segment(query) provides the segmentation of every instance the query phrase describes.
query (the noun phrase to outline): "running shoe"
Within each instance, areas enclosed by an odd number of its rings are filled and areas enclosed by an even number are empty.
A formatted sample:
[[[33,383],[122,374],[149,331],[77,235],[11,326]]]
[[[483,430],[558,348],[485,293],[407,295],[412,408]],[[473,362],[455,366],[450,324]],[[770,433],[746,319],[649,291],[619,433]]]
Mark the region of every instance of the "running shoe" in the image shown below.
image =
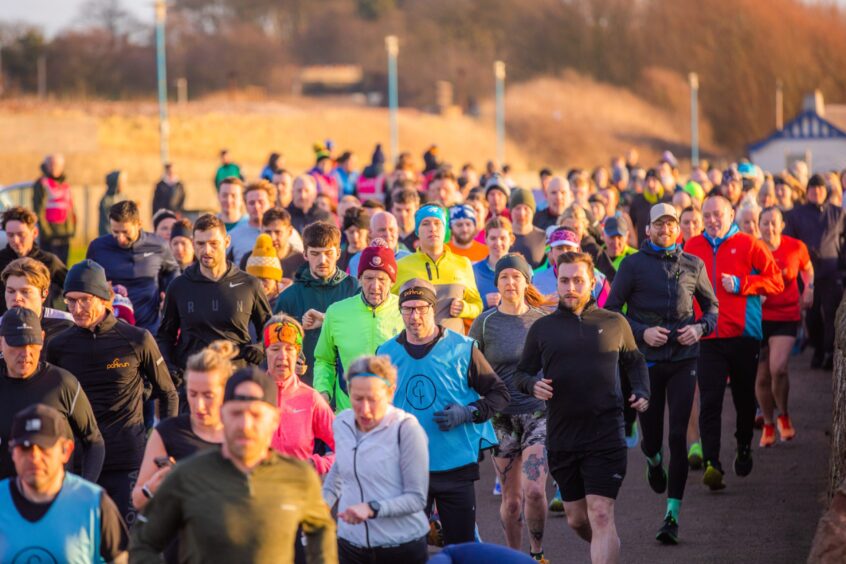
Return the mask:
[[[663,526],[662,526],[656,536],[657,540],[666,545],[674,545],[678,544],[678,523],[672,515],[666,515]]]
[[[561,496],[560,489],[556,486],[556,491],[554,495],[549,504],[549,511],[555,513],[563,513],[564,511],[563,500]]]
[[[628,431],[625,437],[625,441],[628,448],[632,449],[637,447],[639,440],[639,434],[637,422],[634,422],[631,427]]]
[[[688,456],[688,460],[690,469],[695,470],[700,470],[703,465],[703,456],[701,442],[697,441],[692,444],[689,449]]]
[[[660,494],[665,492],[667,488],[667,474],[662,463],[655,467],[647,462],[647,480],[650,486],[653,491]]]
[[[545,558],[543,551],[542,551],[538,553],[533,553],[531,552],[529,553],[530,557],[534,559],[536,561],[542,564],[550,564],[548,559]]]
[[[759,444],[759,447],[764,448],[769,447],[775,444],[775,426],[770,424],[765,424],[762,433]]]
[[[777,426],[781,441],[787,441],[791,440],[795,437],[796,433],[791,421],[789,415],[781,415],[777,417]]]
[[[763,415],[760,409],[761,408],[757,408],[754,423],[754,429],[762,429],[765,423]]]
[[[753,463],[751,445],[738,445],[737,452],[734,462],[734,470],[736,475],[740,477],[748,476],[751,472],[753,467]]]
[[[501,496],[502,494],[501,484],[498,475],[495,479],[495,483],[492,491],[492,495],[497,496]]]
[[[712,491],[716,491],[725,489],[724,475],[721,469],[710,462],[706,462],[705,471],[703,475],[703,483]]]

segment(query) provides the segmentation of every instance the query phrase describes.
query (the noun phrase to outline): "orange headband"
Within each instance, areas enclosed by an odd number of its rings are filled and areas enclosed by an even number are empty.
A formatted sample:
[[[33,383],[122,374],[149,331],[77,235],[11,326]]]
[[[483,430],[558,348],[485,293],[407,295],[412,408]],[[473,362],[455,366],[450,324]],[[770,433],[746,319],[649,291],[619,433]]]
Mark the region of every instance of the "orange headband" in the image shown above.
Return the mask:
[[[265,349],[276,343],[285,343],[293,345],[299,350],[302,350],[303,338],[303,334],[296,324],[289,322],[280,322],[271,324],[265,327],[263,337],[263,342]]]

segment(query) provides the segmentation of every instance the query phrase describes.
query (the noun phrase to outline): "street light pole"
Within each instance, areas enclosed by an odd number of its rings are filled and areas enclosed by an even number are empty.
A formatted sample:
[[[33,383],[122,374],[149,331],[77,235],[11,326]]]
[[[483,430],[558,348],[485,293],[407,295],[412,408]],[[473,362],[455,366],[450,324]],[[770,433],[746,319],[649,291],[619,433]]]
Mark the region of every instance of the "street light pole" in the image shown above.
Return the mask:
[[[494,71],[496,82],[495,96],[496,100],[496,156],[497,162],[500,167],[504,164],[505,160],[505,79],[506,75],[505,64],[503,61],[494,61]]]
[[[398,104],[398,80],[397,73],[398,40],[397,36],[391,35],[385,37],[385,44],[388,56],[388,94],[389,108],[390,130],[390,148],[391,162],[395,162],[399,154]]]
[[[691,72],[689,75],[689,81],[691,93],[691,167],[698,167],[699,163],[699,145],[698,122],[698,98],[699,82],[697,73]]]
[[[156,28],[156,43],[157,75],[159,114],[160,144],[160,158],[163,165],[169,161],[169,128],[167,98],[166,58],[165,41],[166,15],[166,0],[156,0],[155,6]]]

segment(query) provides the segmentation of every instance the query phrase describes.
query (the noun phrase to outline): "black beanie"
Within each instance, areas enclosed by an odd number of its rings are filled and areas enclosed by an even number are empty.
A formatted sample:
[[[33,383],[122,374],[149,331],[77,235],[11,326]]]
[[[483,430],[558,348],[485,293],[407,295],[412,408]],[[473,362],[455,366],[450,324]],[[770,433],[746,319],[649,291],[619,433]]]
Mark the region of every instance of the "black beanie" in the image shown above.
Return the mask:
[[[494,282],[495,286],[498,281],[499,276],[503,270],[510,268],[515,269],[522,273],[526,279],[527,283],[531,283],[533,275],[531,267],[523,256],[517,253],[509,253],[500,258],[495,265],[495,273]]]
[[[171,234],[171,240],[176,237],[184,237],[189,239],[193,238],[192,228],[181,221],[177,221],[172,227]]]
[[[108,301],[112,300],[111,288],[107,280],[104,268],[93,260],[87,259],[76,264],[68,271],[64,285],[64,294],[71,292],[80,292],[89,294]]]

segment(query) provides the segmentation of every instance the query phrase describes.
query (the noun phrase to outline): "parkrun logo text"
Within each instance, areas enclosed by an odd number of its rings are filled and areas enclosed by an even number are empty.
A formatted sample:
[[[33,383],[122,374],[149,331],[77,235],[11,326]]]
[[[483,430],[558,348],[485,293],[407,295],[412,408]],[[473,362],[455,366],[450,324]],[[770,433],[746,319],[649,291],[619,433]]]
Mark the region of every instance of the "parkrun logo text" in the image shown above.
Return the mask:
[[[126,368],[130,366],[130,362],[121,362],[119,358],[115,358],[112,362],[107,365],[106,368],[109,369]]]

